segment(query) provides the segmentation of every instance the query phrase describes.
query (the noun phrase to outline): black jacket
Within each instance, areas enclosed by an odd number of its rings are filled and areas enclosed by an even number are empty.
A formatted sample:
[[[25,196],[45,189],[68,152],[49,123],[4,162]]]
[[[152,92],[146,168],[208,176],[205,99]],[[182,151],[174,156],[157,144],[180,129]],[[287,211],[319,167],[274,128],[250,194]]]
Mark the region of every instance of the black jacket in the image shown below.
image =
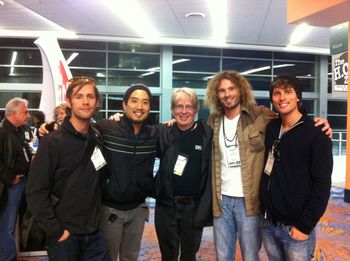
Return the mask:
[[[135,136],[132,124],[127,117],[122,117],[121,122],[116,122],[109,120],[104,120],[98,123],[98,127],[103,137],[104,143],[104,154],[108,164],[106,169],[105,178],[103,186],[103,192],[102,201],[104,205],[121,210],[129,210],[134,208],[144,202],[147,196],[154,196],[153,168],[156,152],[156,133],[154,129],[148,126],[143,126],[139,133]]]
[[[277,147],[277,151],[279,151],[279,160],[275,160],[272,171],[270,176],[264,173],[262,174],[260,190],[260,197],[262,204],[263,211],[267,211],[272,218],[287,225],[292,225],[307,235],[316,225],[326,208],[330,193],[332,168],[333,164],[331,140],[321,131],[321,127],[315,127],[313,121],[304,115],[296,125],[283,134]],[[275,119],[269,123],[267,127],[265,145],[267,159],[267,153],[271,150],[272,145],[279,135],[281,124],[281,119]]]
[[[25,135],[26,129],[23,125],[17,128],[9,121],[5,118],[0,124],[0,183],[2,183],[3,192],[0,195],[0,206],[3,206],[4,202],[6,201],[7,189],[12,183],[17,175],[22,174],[26,175],[29,169],[30,163],[25,159],[23,149],[25,149],[29,162],[32,156],[32,151],[30,147],[24,137],[29,135]]]
[[[156,175],[156,194],[157,204],[161,204],[169,206],[173,206],[174,202],[173,181],[173,172],[179,151],[179,134],[176,126],[169,127],[166,125],[157,125],[158,137],[158,149],[160,161],[159,169]],[[196,206],[196,212],[194,218],[194,227],[202,227],[212,225],[212,204],[211,181],[211,162],[210,158],[211,154],[212,129],[205,123],[199,120],[196,124],[200,124],[203,129],[202,148],[202,155],[201,170],[202,174],[197,195],[195,196]]]
[[[71,234],[89,234],[97,231],[99,225],[101,194],[99,179],[101,172],[96,170],[88,154],[96,147],[102,147],[101,137],[98,131],[90,125],[88,134],[84,135],[76,131],[67,117],[61,128],[57,131],[51,133],[41,139],[41,144],[33,161],[28,176],[28,181],[26,192],[28,207],[47,234],[49,243],[55,242],[62,236],[64,229],[68,230]]]

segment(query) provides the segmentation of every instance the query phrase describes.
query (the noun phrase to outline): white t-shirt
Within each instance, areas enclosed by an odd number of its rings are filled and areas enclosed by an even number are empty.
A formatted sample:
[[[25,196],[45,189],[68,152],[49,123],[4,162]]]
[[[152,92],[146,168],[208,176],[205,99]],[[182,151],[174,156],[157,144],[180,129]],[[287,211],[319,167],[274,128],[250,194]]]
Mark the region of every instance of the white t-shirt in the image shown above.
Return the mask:
[[[220,125],[219,136],[219,144],[221,160],[220,162],[221,166],[221,190],[223,195],[238,197],[244,197],[241,173],[241,167],[239,153],[239,148],[237,134],[237,127],[240,116],[241,115],[237,115],[234,119],[230,120],[225,116],[223,117],[224,125],[222,121]],[[225,127],[225,129],[222,128]]]

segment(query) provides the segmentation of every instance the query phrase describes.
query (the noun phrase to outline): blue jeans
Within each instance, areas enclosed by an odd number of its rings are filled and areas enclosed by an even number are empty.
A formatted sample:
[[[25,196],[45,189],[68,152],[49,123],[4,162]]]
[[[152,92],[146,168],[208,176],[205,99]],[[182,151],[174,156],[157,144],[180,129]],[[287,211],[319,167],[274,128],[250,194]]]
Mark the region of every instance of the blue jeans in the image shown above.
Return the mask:
[[[261,228],[264,247],[268,256],[269,261],[281,261],[285,260],[296,261],[303,261],[312,260],[315,248],[315,240],[316,238],[314,229],[310,234],[308,239],[300,241],[294,239],[290,237],[289,233],[291,226],[287,225],[280,224],[274,225],[269,220],[264,220]]]
[[[49,259],[53,261],[83,261],[87,260],[96,261],[105,261],[109,260],[107,254],[106,245],[101,233],[96,231],[95,233],[86,235],[79,235],[71,234],[65,241],[56,242],[49,247],[48,252]]]
[[[8,197],[5,209],[0,213],[0,261],[9,261],[16,260],[16,245],[14,235],[15,227],[17,219],[17,214],[23,197],[26,180],[24,176],[19,182],[19,183],[8,188]]]
[[[223,214],[221,217],[215,218],[213,222],[214,228],[214,239],[216,252],[218,261],[226,261],[235,260],[237,235],[239,239],[243,260],[248,261],[259,261],[259,252],[261,245],[260,225],[262,220],[262,215],[247,216],[245,207],[244,198],[233,197],[222,195],[222,208]]]

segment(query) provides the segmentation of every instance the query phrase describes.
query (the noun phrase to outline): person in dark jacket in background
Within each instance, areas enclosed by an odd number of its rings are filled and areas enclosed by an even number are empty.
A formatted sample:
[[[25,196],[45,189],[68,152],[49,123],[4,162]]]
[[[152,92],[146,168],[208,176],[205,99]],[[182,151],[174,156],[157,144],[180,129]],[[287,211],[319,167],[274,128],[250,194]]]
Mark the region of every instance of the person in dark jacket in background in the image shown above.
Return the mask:
[[[6,104],[4,120],[0,123],[0,212],[0,260],[7,261],[16,260],[16,244],[14,236],[15,226],[19,207],[22,200],[26,181],[26,177],[29,170],[30,163],[32,156],[32,152],[26,140],[30,135],[27,128],[26,130],[26,125],[30,117],[28,109],[28,101],[20,98],[13,98]]]
[[[66,117],[60,129],[42,138],[37,154],[30,169],[29,178],[26,192],[28,207],[35,219],[39,221],[47,235],[48,253],[50,260],[74,261],[83,260],[107,260],[106,244],[99,230],[99,223],[101,204],[100,172],[102,167],[106,164],[101,152],[102,146],[102,138],[99,132],[91,124],[91,119],[95,114],[99,106],[99,95],[94,79],[83,76],[71,78],[66,94],[66,98],[70,113],[70,118]]]
[[[103,184],[102,206],[102,214],[100,226],[108,247],[108,252],[112,260],[128,261],[137,260],[138,258],[145,220],[148,220],[149,212],[148,208],[145,204],[145,198],[149,196],[154,196],[153,167],[156,153],[156,133],[154,129],[144,123],[149,115],[151,107],[151,94],[148,88],[142,84],[134,84],[126,92],[123,99],[123,103],[124,115],[119,122],[104,120],[100,121],[97,125],[102,134],[104,142],[104,152],[108,165],[105,175],[105,180]]]
[[[171,100],[171,109],[176,121],[173,126],[161,125],[157,125],[158,133],[158,152],[160,160],[160,166],[156,176],[156,193],[155,226],[163,261],[172,261],[178,260],[179,252],[181,252],[180,259],[187,261],[196,260],[196,253],[199,249],[202,235],[203,227],[210,225],[212,221],[211,196],[210,155],[212,132],[210,127],[201,121],[193,121],[199,109],[199,103],[197,95],[192,89],[184,87],[174,90]]]
[[[331,140],[321,131],[321,127],[315,127],[312,119],[308,118],[302,107],[302,92],[299,81],[293,76],[283,75],[278,77],[272,82],[270,90],[270,98],[280,117],[271,121],[267,127],[265,141],[266,150],[265,155],[266,162],[260,185],[260,195],[262,211],[265,215],[262,231],[263,243],[267,253],[269,260],[311,260],[315,250],[315,226],[325,211],[330,194],[332,168],[333,164]]]

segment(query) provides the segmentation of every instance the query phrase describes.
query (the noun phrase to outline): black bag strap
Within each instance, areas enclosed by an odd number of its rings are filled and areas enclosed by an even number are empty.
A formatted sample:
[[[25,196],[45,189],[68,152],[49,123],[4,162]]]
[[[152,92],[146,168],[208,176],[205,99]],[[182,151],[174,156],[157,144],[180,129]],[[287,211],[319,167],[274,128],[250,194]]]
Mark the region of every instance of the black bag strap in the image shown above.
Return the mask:
[[[86,166],[85,162],[89,162],[94,150],[97,145],[95,142],[91,142],[85,152],[79,163],[70,176],[59,186],[55,186],[55,184],[53,184],[53,188],[50,197],[51,202],[53,206],[56,206],[65,193],[70,189],[77,179],[79,175],[78,175]]]

